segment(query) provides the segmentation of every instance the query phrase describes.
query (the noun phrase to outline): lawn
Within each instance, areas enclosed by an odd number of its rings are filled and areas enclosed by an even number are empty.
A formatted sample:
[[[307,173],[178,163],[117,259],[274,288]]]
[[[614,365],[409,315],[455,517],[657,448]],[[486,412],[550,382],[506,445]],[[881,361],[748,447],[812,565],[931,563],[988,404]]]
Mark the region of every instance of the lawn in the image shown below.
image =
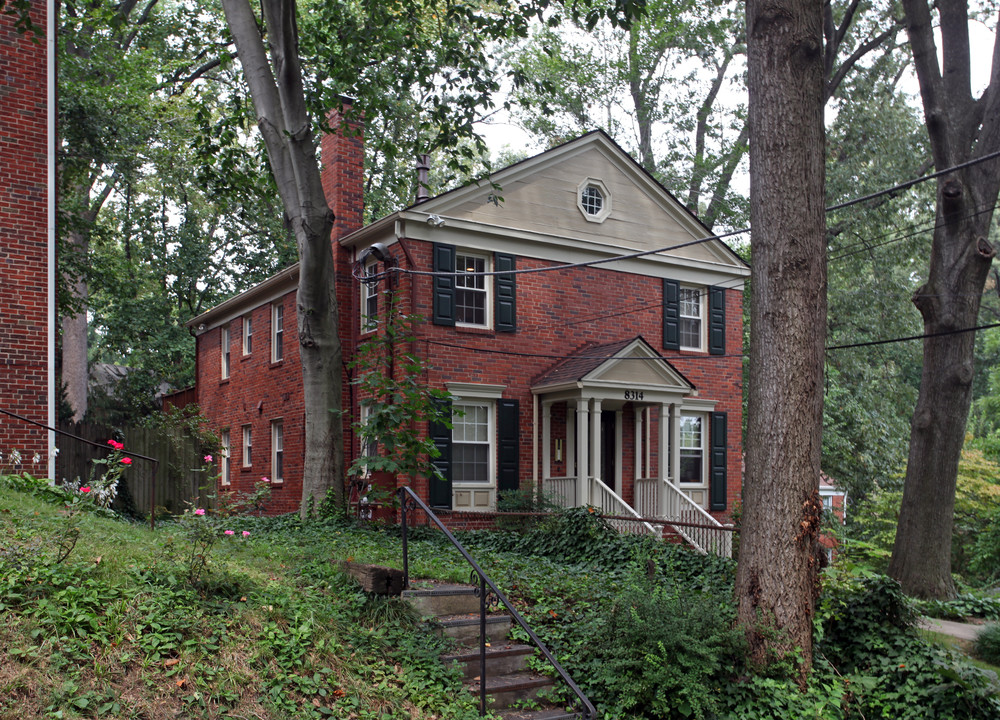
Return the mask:
[[[265,518],[188,513],[155,529],[89,510],[87,498],[65,496],[41,483],[0,479],[0,582],[0,718],[389,718],[477,718],[474,698],[460,691],[460,678],[437,661],[444,644],[399,601],[368,597],[337,567],[340,560],[400,566],[399,529],[360,526],[342,518],[301,522],[295,517]],[[529,528],[462,534],[463,540],[607,718],[842,718],[905,717],[996,718],[1000,705],[989,679],[955,654],[924,641],[911,626],[912,611],[890,580],[836,571],[828,576],[817,612],[815,669],[806,688],[798,686],[792,666],[747,667],[732,601],[733,563],[672,545],[616,535],[588,511],[574,509]],[[469,569],[438,532],[418,528],[411,540],[411,573],[418,578],[467,581]]]

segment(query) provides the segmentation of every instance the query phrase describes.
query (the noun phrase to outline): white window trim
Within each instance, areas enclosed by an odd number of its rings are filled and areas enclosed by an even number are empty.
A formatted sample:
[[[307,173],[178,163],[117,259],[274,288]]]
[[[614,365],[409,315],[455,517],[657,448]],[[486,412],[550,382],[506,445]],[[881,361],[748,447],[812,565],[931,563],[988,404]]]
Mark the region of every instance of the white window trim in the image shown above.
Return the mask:
[[[360,329],[362,333],[373,332],[378,325],[379,299],[379,281],[366,282],[364,279],[377,273],[377,264],[376,260],[371,260],[362,267],[362,279],[359,283],[360,287]],[[368,303],[374,296],[375,302],[375,316],[371,317],[368,313]]]
[[[241,435],[242,467],[252,467],[252,425],[242,425]]]
[[[279,484],[283,483],[284,475],[284,447],[283,418],[278,418],[271,421],[271,471],[270,479],[272,484]],[[279,474],[276,470],[278,455],[279,449],[282,457],[282,470]]]
[[[579,211],[586,221],[594,223],[601,223],[605,221],[610,214],[612,209],[612,196],[610,191],[603,181],[597,178],[588,177],[581,182],[578,187],[576,193],[576,203]],[[588,187],[593,187],[597,189],[603,197],[603,203],[601,211],[596,214],[592,214],[588,213],[583,204],[582,199],[583,192]]]
[[[699,304],[699,342],[698,346],[692,346],[680,344],[680,350],[697,351],[701,352],[705,350],[707,333],[706,312],[707,287],[698,287],[687,285],[680,285],[680,291],[693,291],[698,294]],[[679,322],[686,318],[693,318],[694,316],[680,314],[680,306],[678,312],[678,318]],[[682,305],[682,301],[679,301],[679,305]]]
[[[223,380],[230,378],[231,364],[231,358],[230,354],[231,346],[231,340],[230,325],[228,324],[221,327],[220,344],[220,375]]]
[[[230,431],[227,429],[220,432],[220,479],[222,487],[231,485],[231,440]]]
[[[454,479],[452,483],[453,488],[466,489],[496,489],[496,466],[498,450],[496,432],[496,403],[493,399],[468,397],[463,399],[454,399],[452,404],[453,414],[456,407],[467,406],[485,406],[487,410],[487,428],[488,448],[487,452],[488,464],[486,482],[461,482]],[[454,446],[460,443],[454,439],[454,429],[452,438],[453,452],[452,461],[454,464]]]
[[[271,363],[282,361],[284,356],[284,343],[283,338],[285,333],[284,328],[284,306],[282,300],[271,305]],[[278,345],[278,329],[277,327],[279,312],[281,313],[281,345],[282,353],[280,357],[277,355]]]
[[[493,328],[493,275],[483,275],[484,285],[483,291],[475,290],[484,293],[484,323],[480,324],[455,321],[456,326],[474,328],[489,329]],[[493,260],[491,254],[459,247],[455,252],[456,265],[455,284],[455,306],[457,315],[458,293],[463,289],[458,286],[459,279],[464,273],[458,273],[458,257],[463,256],[484,260],[484,273],[490,273],[493,269]]]
[[[252,314],[245,314],[242,319],[242,354],[245,356],[252,354]]]
[[[701,427],[700,437],[701,445],[701,480],[697,482],[682,481],[679,476],[677,482],[678,486],[685,490],[698,489],[706,489],[708,486],[708,435],[710,430],[709,423],[709,418],[707,414],[702,412],[694,412],[682,408],[680,416],[682,422],[685,417],[699,418]],[[685,449],[682,445],[679,436],[678,441],[678,453]]]

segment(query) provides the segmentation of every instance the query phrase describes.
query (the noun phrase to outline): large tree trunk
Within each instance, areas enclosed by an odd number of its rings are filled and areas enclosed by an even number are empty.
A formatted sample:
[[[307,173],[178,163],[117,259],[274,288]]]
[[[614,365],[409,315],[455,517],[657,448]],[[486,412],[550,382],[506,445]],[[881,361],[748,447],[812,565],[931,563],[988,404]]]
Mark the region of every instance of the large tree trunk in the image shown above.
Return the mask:
[[[821,511],[818,490],[821,451],[823,354],[826,322],[822,4],[808,0],[748,0],[747,15],[753,291],[751,295],[751,329],[747,427],[747,464],[743,493],[743,525],[736,582],[740,622],[748,636],[752,658],[760,663],[797,654],[802,673],[809,671],[812,653],[812,619],[818,579],[817,540]]]
[[[291,0],[264,0],[262,4],[270,51],[270,63],[253,13],[247,0],[223,0],[223,6],[251,94],[269,159],[287,218],[297,240],[300,266],[297,309],[300,360],[302,365],[305,412],[305,450],[301,512],[303,516],[330,493],[336,505],[344,504],[343,435],[341,412],[342,362],[330,235],[334,218],[323,192],[316,149],[305,103],[298,47],[295,3]]]
[[[900,515],[889,571],[908,594],[929,598],[946,598],[955,594],[951,568],[952,523],[959,460],[972,396],[974,332],[962,332],[976,326],[982,292],[995,251],[987,239],[1000,184],[996,159],[941,176],[938,181],[935,228],[927,283],[918,289],[912,299],[923,317],[925,332],[921,386],[912,422],[909,455]],[[935,165],[939,171],[1000,150],[1000,47],[994,46],[991,84],[977,102],[971,94],[967,3],[962,0],[938,1],[944,74],[939,67],[931,14],[925,0],[904,0],[907,28],[914,57]]]
[[[88,408],[89,373],[88,350],[88,329],[87,308],[89,297],[89,286],[86,278],[81,276],[73,279],[67,278],[72,294],[79,307],[75,313],[64,315],[61,321],[61,377],[65,392],[66,399],[73,411],[73,422],[81,422],[85,418]],[[89,244],[85,235],[77,230],[69,233],[68,240],[69,246],[85,258],[89,252]]]

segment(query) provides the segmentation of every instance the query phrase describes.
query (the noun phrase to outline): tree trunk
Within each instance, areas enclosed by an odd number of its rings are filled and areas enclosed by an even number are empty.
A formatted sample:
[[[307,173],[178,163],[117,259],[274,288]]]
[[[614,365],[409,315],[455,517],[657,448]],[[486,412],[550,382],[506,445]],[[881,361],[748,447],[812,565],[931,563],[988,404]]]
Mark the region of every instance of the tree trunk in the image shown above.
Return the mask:
[[[889,571],[908,594],[929,598],[947,598],[955,594],[951,571],[952,524],[958,468],[972,392],[975,335],[967,330],[977,325],[980,300],[995,251],[987,239],[1000,185],[1000,163],[992,159],[938,178],[935,228],[927,283],[917,290],[912,299],[923,317],[925,332],[921,386],[911,426],[909,457],[898,526]],[[939,11],[939,23],[935,23],[925,0],[904,0],[903,5],[935,165],[940,171],[1000,150],[1000,46],[994,45],[992,80],[978,101],[971,96],[968,5],[964,0],[941,0],[935,4]],[[942,48],[943,73],[939,64],[934,27],[939,26]]]
[[[818,568],[817,539],[822,508],[818,496],[821,445],[823,353],[826,315],[822,18],[822,4],[805,0],[748,0],[747,9],[753,291],[751,301],[751,329],[747,427],[747,463],[743,494],[743,525],[736,582],[739,621],[748,635],[752,660],[762,664],[797,654],[803,676],[811,666],[813,609],[817,591]]]
[[[78,311],[71,315],[64,315],[61,321],[61,377],[65,390],[66,399],[73,411],[73,422],[80,422],[84,420],[88,410],[89,370],[88,353],[88,328],[87,309],[89,297],[89,287],[86,277],[68,278],[73,296],[79,304]],[[78,231],[69,232],[68,244],[84,258],[89,254],[89,244],[84,234]]]
[[[263,0],[262,5],[270,50],[269,62],[256,20],[247,0],[223,0],[223,6],[251,94],[284,210],[297,241],[300,269],[297,299],[297,323],[303,379],[305,427],[305,446],[301,508],[303,517],[330,494],[336,506],[344,505],[343,428],[341,415],[342,359],[338,330],[338,309],[334,285],[334,270],[330,235],[334,219],[322,189],[317,152],[305,103],[298,45],[295,2],[288,0]]]

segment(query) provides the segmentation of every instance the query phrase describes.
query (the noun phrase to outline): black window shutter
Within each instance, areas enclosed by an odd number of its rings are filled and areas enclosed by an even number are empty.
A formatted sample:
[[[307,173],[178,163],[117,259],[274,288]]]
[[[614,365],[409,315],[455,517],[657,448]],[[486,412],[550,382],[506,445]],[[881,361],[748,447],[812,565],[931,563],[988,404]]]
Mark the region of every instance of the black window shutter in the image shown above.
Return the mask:
[[[519,400],[500,399],[498,403],[498,466],[497,491],[516,490],[519,486]]]
[[[725,301],[725,289],[720,287],[710,287],[708,291],[709,301],[709,353],[713,355],[724,355],[726,351],[726,324]]]
[[[439,325],[454,326],[456,318],[455,305],[455,249],[452,245],[437,243],[433,243],[433,272],[453,273],[449,275],[434,275],[433,310],[433,323]]]
[[[440,454],[432,460],[434,465],[445,479],[443,480],[433,477],[429,478],[429,493],[428,499],[431,507],[452,508],[452,429],[443,422],[431,421],[429,425],[429,437]],[[451,417],[451,402],[447,400],[434,400],[435,404],[440,410],[443,417],[450,421]]]
[[[679,339],[679,281],[663,279],[663,348],[669,350],[679,350],[680,346]]]
[[[495,312],[495,328],[497,332],[516,332],[516,275],[512,274],[494,276]],[[515,256],[501,253],[494,253],[495,271],[505,273],[516,269]]]
[[[710,413],[711,446],[710,459],[710,502],[709,506],[711,511],[721,511],[727,509],[727,452],[728,448],[727,421],[727,413],[721,412]]]

